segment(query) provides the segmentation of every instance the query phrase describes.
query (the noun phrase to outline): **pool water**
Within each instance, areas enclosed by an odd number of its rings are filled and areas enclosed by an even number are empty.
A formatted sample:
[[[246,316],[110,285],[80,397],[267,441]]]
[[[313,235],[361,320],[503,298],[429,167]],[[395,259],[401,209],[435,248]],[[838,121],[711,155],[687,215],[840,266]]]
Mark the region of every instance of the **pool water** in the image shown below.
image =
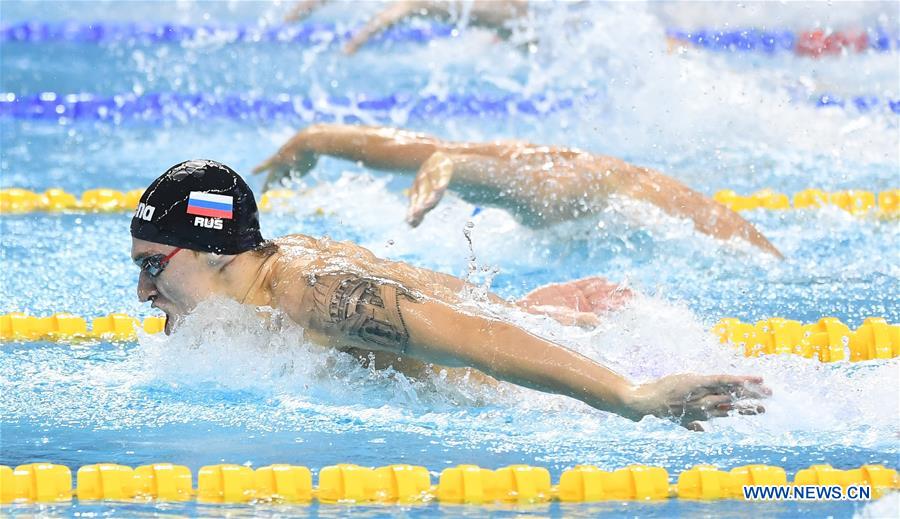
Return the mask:
[[[786,255],[781,263],[737,243],[721,243],[696,233],[689,224],[634,206],[534,231],[494,208],[481,211],[451,195],[413,231],[403,221],[409,177],[369,171],[354,163],[324,158],[313,173],[290,187],[304,191],[288,210],[262,214],[265,236],[303,233],[359,243],[378,255],[461,276],[475,268],[472,280],[513,299],[545,283],[598,275],[627,283],[641,295],[593,331],[564,327],[542,318],[508,313],[507,318],[642,381],[677,372],[761,374],[774,391],[765,415],[713,420],[704,434],[691,433],[666,420],[647,418],[636,424],[569,399],[503,385],[492,389],[441,372],[414,380],[392,371],[367,370],[348,357],[304,342],[302,329],[268,329],[237,303],[213,300],[200,306],[173,337],[145,336],[131,343],[3,343],[0,348],[0,465],[46,460],[72,467],[103,461],[130,466],[168,460],[197,469],[215,463],[306,465],[314,470],[343,461],[374,467],[398,462],[424,465],[434,472],[465,462],[492,468],[517,463],[545,466],[553,477],[579,463],[613,469],[636,463],[665,467],[672,477],[699,462],[727,468],[754,463],[783,466],[789,474],[817,463],[848,469],[872,462],[900,468],[898,360],[825,364],[797,357],[743,358],[718,342],[708,329],[723,316],[752,322],[774,316],[810,322],[832,315],[854,328],[870,315],[900,323],[900,226],[896,219],[851,215],[837,208],[743,213]],[[0,111],[0,187],[81,191],[97,187],[141,189],[168,167],[187,158],[214,158],[245,174],[298,129],[317,119],[399,125],[453,139],[513,138],[580,147],[658,169],[709,195],[725,187],[745,194],[766,187],[789,194],[809,187],[884,191],[900,184],[900,117],[891,111],[815,106],[817,93],[899,99],[896,50],[813,59],[789,54],[719,53],[690,48],[666,52],[667,28],[771,26],[799,31],[822,26],[877,28],[900,34],[895,4],[872,2],[861,4],[595,4],[538,6],[540,22],[502,43],[482,29],[462,28],[458,35],[415,42],[384,38],[347,58],[336,45],[211,41],[2,41],[0,92],[22,99],[48,92],[104,98],[169,94],[276,99],[284,93],[313,100],[317,115],[284,112],[270,117],[248,110],[195,113],[169,104],[143,112],[122,110],[113,116],[30,117]],[[153,315],[136,297],[137,272],[129,258],[128,214],[38,214],[0,216],[0,312]],[[53,3],[3,1],[2,22],[149,22],[259,26],[276,23],[287,6],[267,2]],[[694,503],[681,501],[489,508],[491,515],[794,516],[897,515],[895,495],[878,502]],[[331,514],[484,515],[485,509],[432,504],[418,507],[317,507],[302,509],[256,506],[74,504],[40,509],[53,514]],[[335,101],[337,97],[410,99],[467,97],[570,100],[568,107],[476,113],[397,109],[373,111]],[[329,5],[316,19],[355,26],[375,12],[377,3]],[[3,512],[32,514],[37,508],[18,504]],[[471,249],[462,232],[473,222]],[[262,178],[247,178],[259,195]]]

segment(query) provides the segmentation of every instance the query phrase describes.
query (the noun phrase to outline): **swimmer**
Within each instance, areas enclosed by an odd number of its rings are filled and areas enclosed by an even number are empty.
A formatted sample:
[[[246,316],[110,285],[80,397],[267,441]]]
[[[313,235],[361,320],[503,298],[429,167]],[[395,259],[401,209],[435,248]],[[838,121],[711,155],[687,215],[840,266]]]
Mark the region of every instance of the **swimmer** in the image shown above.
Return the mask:
[[[652,204],[672,216],[690,219],[698,231],[722,240],[742,239],[779,258],[781,254],[758,230],[734,211],[669,177],[652,169],[631,165],[619,159],[569,148],[536,145],[521,141],[499,141],[480,143],[443,141],[433,136],[391,128],[332,124],[321,124],[308,127],[295,135],[272,156],[254,169],[254,173],[268,172],[266,189],[292,174],[303,176],[315,166],[319,156],[326,155],[360,162],[369,168],[415,174],[406,220],[414,228],[437,205],[449,187],[465,200],[478,205],[489,205],[505,209],[526,226],[540,227],[603,211],[610,196],[622,196]]]
[[[132,244],[131,257],[140,268],[137,292],[140,301],[148,302],[166,314],[165,332],[169,335],[200,302],[213,296],[233,299],[243,304],[278,310],[302,327],[309,341],[363,356],[380,356],[404,372],[407,365],[432,364],[454,368],[473,368],[496,379],[545,392],[569,396],[594,407],[635,420],[649,415],[671,418],[692,429],[701,427],[695,421],[725,416],[734,411],[750,415],[764,411],[751,401],[771,394],[758,376],[674,374],[648,383],[634,384],[610,369],[567,348],[537,336],[481,308],[463,304],[460,294],[465,282],[451,276],[376,257],[369,251],[353,244],[297,234],[266,241],[260,233],[257,206],[253,194],[243,179],[228,167],[214,161],[196,160],[177,164],[154,181],[143,194],[131,223]],[[565,304],[568,293],[561,285],[534,294],[528,305]],[[504,300],[492,294],[491,300],[502,304]]]
[[[410,0],[389,1],[390,6],[379,13],[356,33],[344,47],[344,53],[353,54],[370,39],[379,33],[404,20],[416,16],[432,17],[447,20],[466,14],[469,24],[493,29],[500,36],[505,38],[511,35],[506,24],[527,14],[528,4],[527,0],[472,0],[468,1]],[[295,22],[306,18],[315,10],[328,2],[328,0],[305,0],[296,4],[285,17],[285,22]]]

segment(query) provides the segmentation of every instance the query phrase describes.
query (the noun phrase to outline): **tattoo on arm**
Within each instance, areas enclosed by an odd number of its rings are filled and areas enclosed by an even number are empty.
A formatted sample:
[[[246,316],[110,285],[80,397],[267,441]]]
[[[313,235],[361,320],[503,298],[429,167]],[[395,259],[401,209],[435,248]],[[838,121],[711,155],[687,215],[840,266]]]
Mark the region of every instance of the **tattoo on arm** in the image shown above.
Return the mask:
[[[400,353],[404,353],[409,340],[409,334],[400,309],[399,298],[403,297],[410,301],[417,301],[404,287],[387,282],[351,274],[342,274],[318,277],[313,285],[316,319],[325,331],[339,331],[369,347]]]

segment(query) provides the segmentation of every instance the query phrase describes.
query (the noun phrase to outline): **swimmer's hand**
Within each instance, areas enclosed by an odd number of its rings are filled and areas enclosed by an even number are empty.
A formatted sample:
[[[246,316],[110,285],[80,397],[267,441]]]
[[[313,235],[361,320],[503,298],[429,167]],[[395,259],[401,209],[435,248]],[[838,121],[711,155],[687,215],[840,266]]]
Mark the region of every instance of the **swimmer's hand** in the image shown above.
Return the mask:
[[[633,292],[623,283],[614,283],[597,275],[561,283],[555,283],[542,286],[530,292],[517,302],[517,305],[529,311],[535,308],[550,306],[568,309],[572,311],[588,313],[598,315],[621,308],[634,296]]]
[[[593,276],[566,282],[544,285],[532,291],[516,302],[516,305],[527,312],[550,317],[563,325],[573,325],[588,329],[596,328],[601,322],[600,316],[607,312],[621,308],[633,297],[633,292],[623,284],[613,283],[599,276]]]
[[[268,172],[263,188],[266,191],[281,184],[284,179],[293,176],[298,178],[305,175],[314,168],[318,160],[318,154],[310,149],[307,142],[307,132],[304,130],[297,133],[288,141],[273,155],[255,167],[252,172],[256,174]]]
[[[751,415],[763,413],[765,409],[752,401],[771,396],[771,390],[762,384],[762,378],[751,376],[678,374],[665,377],[649,383],[636,386],[628,415],[635,420],[647,415],[667,418],[675,418],[686,428],[694,430],[703,430],[699,422],[711,418],[728,416],[732,411]]]
[[[410,226],[417,227],[422,221],[425,215],[439,203],[447,189],[453,175],[453,161],[449,156],[441,152],[436,152],[424,162],[418,172],[410,189],[410,198],[406,220]]]

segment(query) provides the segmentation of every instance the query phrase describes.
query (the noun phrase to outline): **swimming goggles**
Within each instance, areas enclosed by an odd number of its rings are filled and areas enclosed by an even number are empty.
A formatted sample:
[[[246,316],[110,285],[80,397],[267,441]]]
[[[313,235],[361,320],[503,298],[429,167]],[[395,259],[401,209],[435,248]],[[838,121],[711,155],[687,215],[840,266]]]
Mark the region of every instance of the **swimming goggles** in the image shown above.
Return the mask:
[[[145,272],[151,277],[156,279],[165,269],[172,257],[173,257],[183,248],[176,248],[167,255],[159,254],[145,257],[135,263]]]

